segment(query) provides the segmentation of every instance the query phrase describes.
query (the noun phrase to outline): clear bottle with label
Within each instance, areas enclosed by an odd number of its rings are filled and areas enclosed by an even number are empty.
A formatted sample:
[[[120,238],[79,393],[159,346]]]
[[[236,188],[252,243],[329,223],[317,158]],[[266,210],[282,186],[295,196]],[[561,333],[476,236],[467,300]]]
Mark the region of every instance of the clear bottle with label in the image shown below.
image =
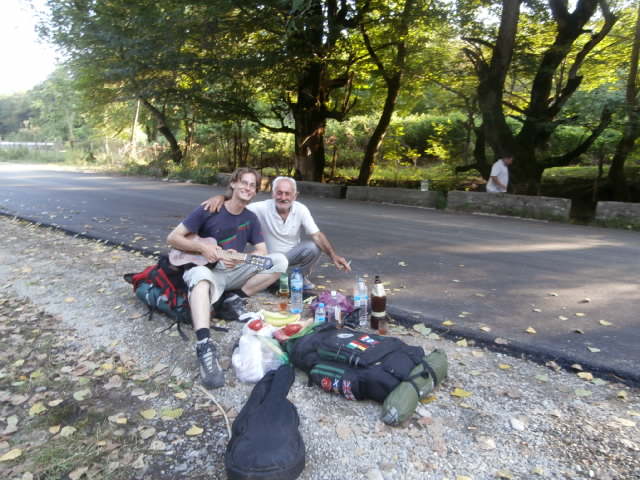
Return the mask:
[[[320,324],[325,323],[327,319],[326,316],[326,311],[324,303],[318,303],[318,304],[315,311],[314,318],[314,323],[316,324]]]
[[[336,291],[332,289],[331,294],[331,299],[328,310],[329,312],[329,318],[335,322],[337,328],[342,328],[343,324],[341,308],[339,302]]]
[[[380,276],[376,275],[374,285],[371,294],[371,308],[370,327],[375,330],[379,330],[381,321],[383,322],[386,330],[386,293],[383,285]],[[386,333],[385,331],[380,333]]]
[[[291,276],[290,287],[291,294],[290,295],[290,312],[293,313],[301,314],[303,309],[303,277],[301,271],[298,269],[294,269]]]
[[[367,323],[369,319],[368,314],[369,294],[367,285],[365,280],[363,277],[359,277],[357,286],[359,293],[359,327],[366,327]]]

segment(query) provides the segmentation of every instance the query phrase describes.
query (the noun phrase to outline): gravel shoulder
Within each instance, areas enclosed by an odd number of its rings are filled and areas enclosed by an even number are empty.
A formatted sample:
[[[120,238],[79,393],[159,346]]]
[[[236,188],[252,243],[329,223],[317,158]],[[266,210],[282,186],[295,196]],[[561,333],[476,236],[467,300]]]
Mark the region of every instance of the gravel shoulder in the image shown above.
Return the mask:
[[[146,322],[145,309],[134,297],[121,274],[139,271],[155,261],[151,258],[30,224],[0,217],[0,334],[8,342],[0,355],[0,459],[19,448],[24,454],[15,460],[0,461],[1,478],[66,478],[70,472],[79,478],[225,478],[222,457],[228,439],[223,415],[199,389],[192,341],[184,342],[174,330],[162,331],[169,323],[161,316]],[[580,369],[570,372],[393,326],[392,333],[428,352],[437,347],[448,352],[449,376],[430,401],[419,406],[414,416],[401,427],[388,427],[379,420],[381,406],[372,402],[351,402],[306,385],[306,376],[299,372],[288,397],[298,408],[308,461],[301,479],[640,479],[640,390],[595,378]],[[50,425],[36,425],[35,415],[29,415],[38,402],[69,400],[82,388],[81,375],[72,374],[82,364],[95,374],[103,365],[121,365],[123,373],[117,381],[114,374],[101,374],[95,391],[105,392],[105,384],[113,398],[103,395],[99,408],[107,416],[101,430],[113,436],[102,440],[93,462],[58,477],[46,477],[24,468],[56,436]],[[231,348],[240,335],[240,324],[230,324],[228,333],[213,333],[224,355],[228,384],[212,393],[231,419],[242,407],[253,386],[236,381],[230,361]],[[19,319],[27,325],[40,321],[55,349],[30,354],[26,362],[20,363],[24,351],[9,338]],[[33,371],[57,363],[66,350],[70,386],[47,398],[49,388],[32,381]],[[252,306],[275,309],[275,298],[263,293],[252,299]],[[20,432],[6,433],[14,415],[19,425],[30,425],[29,436]],[[147,419],[138,412],[182,410],[181,416],[161,415]],[[196,435],[185,434],[195,424],[204,431]],[[87,398],[78,401],[78,411],[88,408]],[[15,394],[28,397],[14,406]],[[129,420],[118,424],[117,415]],[[34,329],[22,327],[25,336]]]

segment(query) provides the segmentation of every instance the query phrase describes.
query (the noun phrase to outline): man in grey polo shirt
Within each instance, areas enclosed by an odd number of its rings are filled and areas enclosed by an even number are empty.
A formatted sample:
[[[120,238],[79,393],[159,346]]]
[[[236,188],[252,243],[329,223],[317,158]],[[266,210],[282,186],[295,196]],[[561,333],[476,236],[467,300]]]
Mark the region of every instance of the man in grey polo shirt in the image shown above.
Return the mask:
[[[343,256],[338,255],[326,235],[320,231],[308,209],[304,204],[296,201],[298,194],[295,179],[288,177],[277,177],[272,184],[272,198],[249,204],[246,208],[256,214],[262,226],[262,231],[268,251],[272,253],[284,253],[288,259],[290,268],[298,267],[303,271],[305,291],[315,288],[308,276],[323,251],[339,270],[351,271],[350,265]],[[221,194],[202,203],[205,209],[216,211],[225,199]],[[311,240],[301,240],[301,234],[303,230],[309,236]]]

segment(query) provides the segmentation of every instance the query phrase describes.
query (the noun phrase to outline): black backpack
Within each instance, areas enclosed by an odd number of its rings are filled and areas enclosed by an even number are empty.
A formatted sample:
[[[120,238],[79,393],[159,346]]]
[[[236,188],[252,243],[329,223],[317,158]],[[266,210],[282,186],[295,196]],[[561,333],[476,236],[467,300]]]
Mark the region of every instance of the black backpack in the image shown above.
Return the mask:
[[[248,400],[234,421],[232,427],[232,437],[227,446],[225,457],[225,467],[229,480],[292,480],[298,478],[305,465],[305,446],[299,430],[299,417],[295,406],[286,398],[294,379],[294,371],[292,365],[283,365],[276,370],[269,371],[254,387]]]
[[[420,347],[407,345],[401,339],[345,328],[337,329],[334,323],[330,322],[316,327],[312,333],[287,341],[286,348],[291,363],[309,374],[309,383],[320,386],[323,390],[341,395],[350,400],[360,400],[369,399],[382,403],[390,392],[403,381],[412,381],[410,373],[416,365],[425,364],[426,376],[433,373],[425,361],[425,351]]]

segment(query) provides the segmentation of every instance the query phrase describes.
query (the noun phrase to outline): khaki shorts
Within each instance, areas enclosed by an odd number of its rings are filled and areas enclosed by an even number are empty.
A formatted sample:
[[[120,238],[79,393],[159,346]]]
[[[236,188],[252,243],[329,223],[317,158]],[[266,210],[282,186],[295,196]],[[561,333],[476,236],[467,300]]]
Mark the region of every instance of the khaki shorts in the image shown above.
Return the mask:
[[[283,273],[287,271],[288,262],[286,258],[283,254],[276,253],[265,255],[272,259],[273,265],[270,269],[260,271],[255,265],[247,264],[242,264],[230,269],[226,268],[222,262],[218,262],[212,269],[205,266],[197,266],[185,271],[183,278],[190,292],[200,281],[207,281],[213,286],[210,289],[211,304],[213,304],[222,296],[223,292],[240,288],[252,277],[257,274],[262,274]]]

